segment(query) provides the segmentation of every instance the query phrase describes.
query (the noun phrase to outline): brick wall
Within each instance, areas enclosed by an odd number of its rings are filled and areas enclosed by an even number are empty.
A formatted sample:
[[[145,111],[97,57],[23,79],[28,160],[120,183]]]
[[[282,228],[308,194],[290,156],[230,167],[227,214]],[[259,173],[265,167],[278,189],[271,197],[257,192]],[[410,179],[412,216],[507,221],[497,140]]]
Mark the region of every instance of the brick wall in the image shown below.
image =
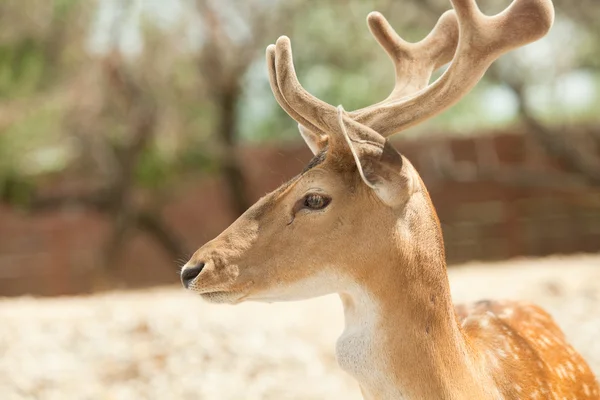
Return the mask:
[[[428,186],[442,223],[449,264],[471,260],[490,260],[521,256],[539,256],[554,253],[591,252],[600,250],[600,191],[576,189],[565,190],[501,183],[496,177],[483,181],[473,177],[473,172],[486,166],[500,165],[543,172],[560,171],[560,165],[554,160],[547,159],[539,148],[519,134],[499,134],[477,139],[432,139],[417,141],[398,141],[395,146],[414,163]],[[38,294],[49,295],[81,293],[93,290],[92,270],[99,267],[104,242],[111,226],[101,215],[79,209],[69,208],[56,213],[32,216],[0,205],[0,295]],[[174,193],[173,199],[164,210],[164,218],[184,241],[187,248],[193,250],[222,231],[235,217],[228,211],[224,187],[215,177],[182,184]],[[295,147],[267,148],[247,148],[242,153],[244,171],[250,184],[253,199],[260,197],[299,172],[311,157],[307,149],[299,145]],[[138,233],[130,239],[118,266],[123,284],[132,287],[177,282],[177,261],[164,254],[145,234]]]

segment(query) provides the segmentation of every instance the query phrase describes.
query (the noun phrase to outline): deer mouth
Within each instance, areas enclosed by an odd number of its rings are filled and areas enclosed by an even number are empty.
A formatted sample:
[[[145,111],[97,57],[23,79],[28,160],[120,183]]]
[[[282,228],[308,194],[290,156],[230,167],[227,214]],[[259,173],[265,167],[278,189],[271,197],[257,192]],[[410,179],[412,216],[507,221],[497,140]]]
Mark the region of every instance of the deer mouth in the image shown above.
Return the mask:
[[[253,280],[242,282],[220,282],[222,283],[212,282],[205,286],[197,282],[187,287],[190,291],[199,296],[204,300],[210,303],[221,304],[236,304],[244,301],[251,291],[251,287],[255,284]]]
[[[246,294],[241,292],[235,291],[213,291],[209,292],[199,293],[202,299],[210,303],[219,304],[235,304],[239,303],[245,299]]]

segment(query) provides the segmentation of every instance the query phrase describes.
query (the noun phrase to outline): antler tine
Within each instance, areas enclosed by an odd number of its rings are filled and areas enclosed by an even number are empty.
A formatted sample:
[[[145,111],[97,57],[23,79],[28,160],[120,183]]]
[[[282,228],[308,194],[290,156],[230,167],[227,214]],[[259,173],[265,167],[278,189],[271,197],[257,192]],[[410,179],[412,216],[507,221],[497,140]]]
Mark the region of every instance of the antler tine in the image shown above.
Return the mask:
[[[437,114],[454,104],[476,85],[492,62],[506,52],[534,41],[545,35],[552,25],[554,14],[551,0],[515,0],[507,9],[493,17],[486,16],[480,12],[474,0],[451,0],[458,18],[460,33],[458,47],[450,67],[436,82],[412,96],[403,100],[382,103],[377,107],[370,107],[365,111],[353,116],[360,122],[369,126],[384,136],[389,136]]]
[[[329,104],[322,101],[309,93],[302,87],[297,78],[294,67],[290,41],[286,36],[281,36],[277,41],[275,47],[275,72],[277,84],[285,100],[294,112],[308,121],[321,132],[328,132],[337,131],[337,112],[336,108]],[[300,120],[295,120],[308,128]]]
[[[323,131],[307,120],[292,108],[282,94],[277,82],[276,65],[276,45],[269,45],[266,51],[266,55],[269,77],[270,86],[276,100],[282,108],[288,115],[306,129],[315,134],[320,135],[324,135]]]
[[[433,71],[450,61],[455,51],[458,35],[458,25],[453,11],[448,11],[441,16],[431,33],[422,41],[415,43],[409,43],[400,38],[382,14],[376,12],[370,13],[367,18],[368,26],[380,45],[384,48],[394,64],[396,72],[396,82],[394,90],[384,101],[347,114],[354,117],[392,100],[414,93],[427,85]],[[337,126],[337,109],[308,93],[300,84],[295,73],[291,48],[289,38],[282,36],[278,40],[276,45],[269,45],[266,53],[271,88],[276,99],[282,108],[295,120],[309,131],[321,136]]]
[[[395,86],[391,94],[383,102],[352,112],[351,115],[357,115],[369,109],[392,99],[400,98],[418,91],[427,86],[433,72],[446,63],[450,62],[455,52],[458,40],[458,26],[455,13],[447,10],[439,19],[432,31],[421,41],[414,43],[407,42],[400,37],[381,13],[373,12],[368,15],[367,22],[371,32],[381,46],[386,52],[394,64],[396,79]]]

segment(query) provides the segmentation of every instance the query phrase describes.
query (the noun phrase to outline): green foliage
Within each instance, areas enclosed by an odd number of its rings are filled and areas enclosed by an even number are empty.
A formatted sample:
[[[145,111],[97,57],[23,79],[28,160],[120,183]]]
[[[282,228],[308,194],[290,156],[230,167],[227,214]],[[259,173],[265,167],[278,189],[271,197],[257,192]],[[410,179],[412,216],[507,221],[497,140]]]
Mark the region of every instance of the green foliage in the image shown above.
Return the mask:
[[[45,74],[46,66],[43,45],[44,44],[30,37],[25,37],[14,43],[0,44],[0,98],[21,97],[32,93],[37,89]]]
[[[218,148],[219,107],[208,87],[215,77],[199,67],[202,40],[190,47],[191,27],[198,30],[187,4],[178,24],[169,27],[159,21],[160,16],[143,15],[138,22],[127,12],[119,23],[101,25],[92,23],[85,11],[91,3],[78,0],[52,0],[42,17],[27,19],[32,12],[30,1],[12,1],[9,6],[0,3],[0,11],[15,13],[15,26],[4,26],[0,31],[0,106],[23,111],[7,127],[0,124],[0,177],[3,195],[18,199],[26,197],[29,176],[45,174],[66,169],[77,155],[71,154],[64,138],[74,134],[98,137],[97,142],[120,147],[131,137],[133,111],[138,103],[122,100],[128,97],[107,76],[106,68],[108,53],[90,55],[86,47],[87,37],[93,29],[111,29],[113,50],[121,51],[121,63],[139,86],[143,98],[150,99],[157,104],[156,141],[141,153],[135,172],[136,184],[146,188],[159,189],[178,176],[191,172],[214,173],[218,171],[218,157],[214,149]],[[364,18],[370,10],[378,10],[385,14],[401,35],[409,40],[417,40],[425,35],[438,15],[436,1],[425,6],[416,0],[403,3],[386,0],[349,0],[344,2],[319,2],[307,7],[300,2],[273,32],[273,36],[260,39],[274,42],[280,33],[292,37],[295,64],[299,79],[309,92],[334,105],[342,104],[348,111],[385,99],[393,85],[393,66],[368,32]],[[268,83],[263,50],[266,42],[257,45],[256,57],[243,80],[242,96],[237,105],[236,125],[240,142],[253,142],[299,140],[296,124],[275,102]],[[475,91],[438,117],[414,130],[417,134],[426,130],[476,133],[488,128],[513,122],[515,117],[489,118],[489,102],[497,101],[489,92],[499,88],[496,83],[484,81]],[[599,37],[583,25],[580,31],[586,31],[577,51],[567,52],[573,68],[589,69],[597,96],[587,109],[578,110],[574,118],[563,104],[554,104],[541,114],[551,123],[561,123],[575,118],[598,121],[600,76],[597,58]],[[53,101],[38,101],[50,92],[65,93],[74,91],[81,99],[66,105]],[[144,43],[142,54],[128,54],[125,42],[138,33]],[[47,149],[63,148],[51,163],[38,161]],[[89,31],[82,33],[72,27],[80,25]],[[79,119],[74,128],[69,122]],[[47,22],[41,29],[39,21]],[[10,17],[1,20],[6,24]]]
[[[0,202],[8,203],[14,206],[25,207],[29,202],[35,190],[35,185],[32,179],[24,176],[13,170],[0,170]]]
[[[53,9],[53,17],[59,20],[63,20],[67,18],[71,12],[73,12],[76,6],[81,3],[81,0],[54,0],[53,3],[54,8]]]
[[[214,174],[218,172],[218,162],[213,154],[203,150],[198,143],[190,143],[187,148],[180,153],[176,159],[170,159],[155,146],[150,146],[147,150],[142,153],[135,170],[135,181],[139,186],[150,189],[159,189],[168,185],[170,181],[177,177],[178,175],[182,176],[190,172],[205,174]]]
[[[28,113],[26,118],[6,129],[0,136],[0,169],[8,169],[13,168],[24,171],[36,171],[44,173],[48,171],[42,169],[34,168],[29,161],[36,152],[59,144],[61,139],[61,126],[62,110],[55,104],[49,104],[33,110]]]
[[[152,147],[142,153],[136,167],[135,174],[136,181],[140,186],[154,189],[165,185],[168,181],[172,167],[168,164],[163,156],[154,148]]]
[[[177,163],[179,171],[192,171],[209,174],[215,174],[218,170],[218,162],[214,155],[203,149],[200,145],[192,143],[185,151],[183,151]]]

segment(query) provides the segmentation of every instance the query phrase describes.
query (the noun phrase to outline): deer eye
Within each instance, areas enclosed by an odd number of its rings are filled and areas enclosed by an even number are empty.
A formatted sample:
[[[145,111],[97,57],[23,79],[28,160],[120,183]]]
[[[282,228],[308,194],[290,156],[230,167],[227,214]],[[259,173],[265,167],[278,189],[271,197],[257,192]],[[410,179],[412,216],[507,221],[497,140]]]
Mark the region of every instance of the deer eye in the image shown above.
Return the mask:
[[[304,199],[304,207],[313,210],[320,210],[326,207],[330,202],[331,198],[322,195],[316,194],[308,194]]]

